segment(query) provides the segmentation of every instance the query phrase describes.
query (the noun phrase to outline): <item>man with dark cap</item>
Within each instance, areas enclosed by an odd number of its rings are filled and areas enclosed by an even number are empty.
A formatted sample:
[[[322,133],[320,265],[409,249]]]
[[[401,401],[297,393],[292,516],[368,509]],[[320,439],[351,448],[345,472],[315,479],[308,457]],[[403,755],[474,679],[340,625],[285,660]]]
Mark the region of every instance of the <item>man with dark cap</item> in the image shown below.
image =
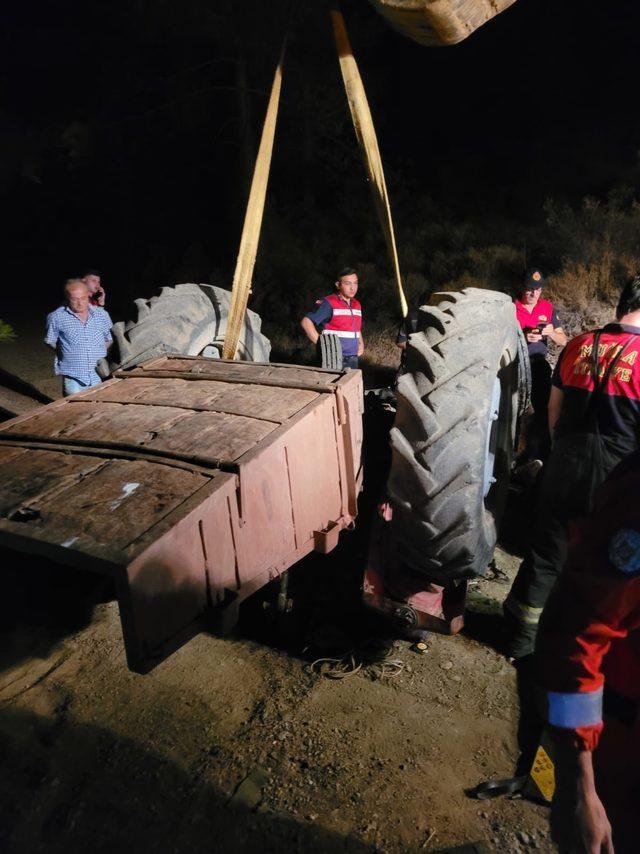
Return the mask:
[[[523,330],[527,342],[532,374],[532,406],[534,413],[527,435],[527,447],[523,461],[536,459],[545,460],[549,452],[550,440],[547,422],[547,413],[551,384],[551,367],[546,358],[549,340],[562,347],[568,342],[554,307],[550,301],[541,298],[542,289],[545,285],[545,277],[539,268],[530,268],[525,275],[520,295],[515,301],[516,315],[517,320]]]

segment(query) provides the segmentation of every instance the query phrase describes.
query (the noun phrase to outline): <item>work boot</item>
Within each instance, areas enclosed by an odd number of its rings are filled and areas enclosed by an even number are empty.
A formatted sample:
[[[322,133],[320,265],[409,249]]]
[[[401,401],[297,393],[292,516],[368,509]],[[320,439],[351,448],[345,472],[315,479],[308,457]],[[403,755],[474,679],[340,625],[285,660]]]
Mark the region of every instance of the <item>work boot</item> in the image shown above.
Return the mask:
[[[533,654],[535,646],[538,624],[530,624],[521,622],[509,611],[507,607],[503,606],[503,615],[505,631],[505,638],[503,648],[504,655],[513,662]]]

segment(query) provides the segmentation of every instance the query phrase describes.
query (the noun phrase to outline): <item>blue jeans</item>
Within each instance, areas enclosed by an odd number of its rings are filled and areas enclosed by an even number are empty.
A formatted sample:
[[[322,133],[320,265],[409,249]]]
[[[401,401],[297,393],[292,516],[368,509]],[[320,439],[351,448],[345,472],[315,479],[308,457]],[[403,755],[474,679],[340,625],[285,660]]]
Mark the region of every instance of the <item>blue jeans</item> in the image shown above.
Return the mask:
[[[356,355],[346,356],[348,355],[344,355],[342,360],[343,364],[343,369],[358,369],[358,356]]]
[[[90,387],[92,387],[101,383],[101,378],[97,377],[88,384],[86,384],[72,377],[63,376],[63,395],[66,397]]]

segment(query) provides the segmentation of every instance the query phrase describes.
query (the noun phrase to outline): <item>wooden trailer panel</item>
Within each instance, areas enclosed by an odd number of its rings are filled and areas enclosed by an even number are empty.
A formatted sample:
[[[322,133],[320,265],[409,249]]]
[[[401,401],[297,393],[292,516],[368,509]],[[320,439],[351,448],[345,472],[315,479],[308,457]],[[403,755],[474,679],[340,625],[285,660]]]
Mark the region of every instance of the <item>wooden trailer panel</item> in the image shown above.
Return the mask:
[[[357,513],[357,498],[363,486],[363,461],[362,457],[363,443],[363,389],[361,383],[345,383],[336,399],[338,410],[340,430],[341,435],[337,439],[338,446],[345,459],[345,470],[343,492],[348,499],[348,511],[354,518]]]
[[[196,383],[176,378],[169,386],[166,380],[130,377],[126,383],[109,383],[96,387],[83,396],[83,400],[94,400],[178,407],[196,411],[207,410],[251,417],[257,416],[262,420],[283,423],[316,397],[315,392],[298,389],[285,389],[266,386],[261,388],[258,413],[256,407],[255,386],[244,384],[230,385],[224,382],[204,380]]]
[[[59,488],[69,480],[84,478],[92,469],[101,464],[101,460],[91,457],[82,458],[59,453],[43,451],[35,454],[23,447],[0,446],[0,471],[2,479],[2,487],[0,491],[0,519],[10,518],[22,508],[26,508],[39,496],[54,487]]]
[[[215,412],[195,412],[177,407],[130,404],[126,405],[126,429],[123,430],[123,404],[118,403],[89,401],[71,398],[67,407],[51,410],[47,406],[35,413],[28,421],[6,427],[4,431],[21,437],[36,436],[40,439],[66,440],[72,443],[76,440],[92,445],[108,443],[113,448],[136,446],[144,450],[178,452],[185,455],[197,455],[202,460],[235,460],[275,429],[274,422],[237,415]]]
[[[291,562],[290,557],[302,549],[304,553],[313,549],[314,531],[324,531],[331,522],[343,518],[340,484],[340,469],[338,452],[335,443],[335,404],[333,395],[326,395],[314,402],[295,419],[287,423],[269,443],[259,447],[239,460],[241,526],[237,536],[238,564],[241,582],[245,583],[251,580],[252,575],[271,571],[275,575],[282,571],[284,563]]]
[[[144,673],[207,624],[232,622],[237,603],[315,548],[326,552],[336,544],[339,530],[353,522],[361,482],[362,384],[360,372],[340,374],[301,367],[215,361],[188,357],[161,357],[91,389],[0,425],[0,475],[4,486],[0,500],[0,543],[21,550],[46,555],[60,562],[106,574],[115,578],[129,667]]]
[[[206,487],[165,519],[164,533],[158,536],[158,529],[149,531],[145,539],[150,545],[141,549],[142,542],[134,543],[129,551],[135,557],[123,567],[118,586],[118,596],[129,668],[145,673],[196,634],[212,624],[212,615],[227,599],[233,604],[240,587],[238,574],[234,530],[237,526],[237,478],[232,474],[217,472]]]
[[[3,531],[49,544],[48,554],[65,564],[68,549],[83,554],[88,558],[95,557],[116,567],[127,562],[127,549],[168,514],[210,481],[211,477],[199,473],[143,461],[113,459],[37,449],[23,451],[23,457],[14,458],[12,466],[3,465],[1,471],[9,474],[9,492],[3,489],[0,509]],[[26,485],[20,495],[17,486],[21,481]],[[5,453],[9,448],[0,448]]]

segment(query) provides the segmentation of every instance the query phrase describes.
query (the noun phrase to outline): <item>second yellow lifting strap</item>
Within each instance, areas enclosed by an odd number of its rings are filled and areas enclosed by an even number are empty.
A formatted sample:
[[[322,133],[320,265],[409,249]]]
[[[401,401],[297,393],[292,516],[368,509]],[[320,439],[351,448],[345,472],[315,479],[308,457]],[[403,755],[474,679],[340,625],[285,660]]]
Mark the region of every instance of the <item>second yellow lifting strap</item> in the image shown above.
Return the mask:
[[[402,316],[406,317],[408,309],[402,283],[390,206],[381,158],[374,126],[365,91],[350,45],[343,16],[339,10],[331,9],[331,16],[340,66],[356,136],[361,149],[368,177],[370,181],[377,210],[395,275]]]

